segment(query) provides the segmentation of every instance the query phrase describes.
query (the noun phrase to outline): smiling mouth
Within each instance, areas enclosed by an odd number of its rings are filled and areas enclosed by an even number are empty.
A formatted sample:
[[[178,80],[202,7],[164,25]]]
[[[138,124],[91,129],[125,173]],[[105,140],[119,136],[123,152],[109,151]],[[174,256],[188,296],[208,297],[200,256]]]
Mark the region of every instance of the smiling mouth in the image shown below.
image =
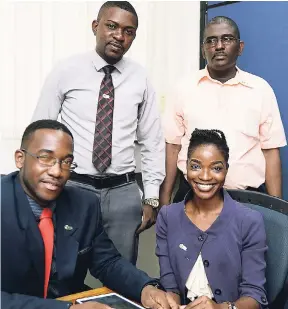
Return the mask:
[[[60,189],[61,188],[61,184],[59,183],[46,181],[42,181],[43,185],[44,183],[45,188],[51,191],[55,191]]]
[[[194,182],[197,187],[200,191],[206,192],[210,191],[213,187],[214,188],[216,184],[215,183],[213,184],[206,184]]]

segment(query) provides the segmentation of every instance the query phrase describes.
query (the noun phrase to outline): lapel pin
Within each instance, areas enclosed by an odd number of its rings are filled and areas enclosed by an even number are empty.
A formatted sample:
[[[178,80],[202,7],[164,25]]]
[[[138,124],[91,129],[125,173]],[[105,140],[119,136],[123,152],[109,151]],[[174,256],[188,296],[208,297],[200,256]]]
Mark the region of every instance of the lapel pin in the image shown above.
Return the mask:
[[[106,94],[103,94],[103,98],[108,99],[110,98],[110,96]]]
[[[72,228],[74,227],[67,225],[66,225],[65,224],[64,229],[69,231],[74,229]]]
[[[183,244],[180,244],[179,247],[180,248],[185,251],[187,251],[187,247]]]

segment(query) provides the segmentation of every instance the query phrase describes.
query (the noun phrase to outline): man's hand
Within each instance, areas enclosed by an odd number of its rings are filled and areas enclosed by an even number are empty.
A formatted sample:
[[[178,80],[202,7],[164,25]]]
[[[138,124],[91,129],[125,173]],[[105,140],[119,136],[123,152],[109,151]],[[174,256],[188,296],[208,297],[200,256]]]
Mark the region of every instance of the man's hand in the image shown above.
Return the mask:
[[[150,285],[148,285],[143,288],[141,295],[141,301],[142,305],[146,308],[159,309],[179,309],[179,306],[172,297],[168,294]]]
[[[82,304],[76,304],[71,306],[70,309],[113,309],[107,305],[101,303],[95,302],[86,302]]]
[[[181,309],[221,309],[228,309],[228,305],[224,303],[218,304],[213,301],[209,298],[205,296],[200,296],[202,297],[199,297],[192,302],[190,303],[186,306],[181,306]]]
[[[157,209],[155,209],[150,205],[145,204],[144,206],[143,204],[143,218],[142,223],[136,232],[136,234],[140,234],[141,233],[145,230],[150,228],[151,226],[155,224],[157,216]]]
[[[180,295],[177,294],[173,292],[167,292],[166,295],[167,299],[170,305],[171,299],[172,297],[172,305],[175,301],[180,307],[181,303],[181,300]]]

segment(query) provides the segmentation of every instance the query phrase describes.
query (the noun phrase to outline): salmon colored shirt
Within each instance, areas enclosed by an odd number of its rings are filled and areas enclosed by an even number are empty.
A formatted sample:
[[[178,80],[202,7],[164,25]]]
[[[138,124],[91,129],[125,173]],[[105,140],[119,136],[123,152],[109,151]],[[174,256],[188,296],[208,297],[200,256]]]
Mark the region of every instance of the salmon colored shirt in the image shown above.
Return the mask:
[[[167,98],[163,122],[166,141],[168,143],[182,145],[178,158],[178,168],[187,176],[186,165],[189,140],[194,129],[218,129],[224,131],[230,151],[229,168],[225,184],[225,188],[244,189],[249,186],[257,188],[265,181],[265,160],[262,149],[267,149],[283,147],[287,144],[276,98],[271,86],[263,79],[237,68],[236,76],[223,84],[209,76],[207,68],[201,70],[192,78],[181,81],[179,84]]]

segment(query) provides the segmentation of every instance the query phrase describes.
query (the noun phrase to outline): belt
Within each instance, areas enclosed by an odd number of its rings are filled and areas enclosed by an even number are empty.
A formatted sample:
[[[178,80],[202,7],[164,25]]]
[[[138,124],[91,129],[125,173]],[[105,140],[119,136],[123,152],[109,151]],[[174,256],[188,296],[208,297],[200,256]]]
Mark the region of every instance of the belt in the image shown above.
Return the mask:
[[[70,180],[90,185],[97,189],[111,188],[131,182],[132,182],[136,180],[135,173],[133,172],[126,173],[126,174],[106,176],[101,177],[84,174],[79,174],[71,171]]]

